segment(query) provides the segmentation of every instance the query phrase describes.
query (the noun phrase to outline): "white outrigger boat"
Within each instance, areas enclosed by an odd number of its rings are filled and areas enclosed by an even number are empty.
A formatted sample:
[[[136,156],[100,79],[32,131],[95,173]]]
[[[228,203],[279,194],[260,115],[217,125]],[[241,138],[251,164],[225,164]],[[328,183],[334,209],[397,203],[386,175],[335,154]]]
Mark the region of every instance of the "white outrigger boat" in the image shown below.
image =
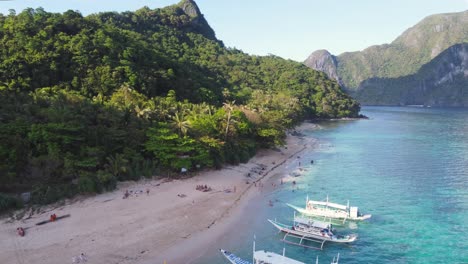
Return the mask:
[[[253,264],[307,264],[284,256],[285,253],[283,248],[283,255],[281,255],[274,253],[261,250],[262,251],[255,251],[255,246],[254,249]],[[230,252],[223,249],[219,249],[223,255],[230,263],[235,264],[252,264],[250,261],[244,260]],[[339,253],[338,256],[332,260],[331,264],[339,264]],[[318,264],[318,255],[315,263]]]
[[[307,216],[316,217],[323,217],[333,219],[341,219],[344,223],[347,219],[357,221],[365,220],[371,218],[371,214],[361,214],[358,208],[359,207],[349,206],[349,200],[347,205],[343,205],[329,202],[328,195],[326,201],[315,201],[306,199],[306,208],[301,208],[290,204],[286,204],[301,213]]]
[[[255,251],[255,242],[254,240],[253,249],[253,262],[250,262],[241,258],[230,252],[223,249],[219,249],[223,256],[227,259],[233,264],[267,264],[305,264],[305,263],[289,258],[285,256],[285,249],[283,249],[283,253],[282,255],[275,253],[262,250]]]
[[[353,242],[357,239],[357,235],[353,234],[347,235],[336,235],[334,230],[332,228],[332,224],[327,223],[315,220],[298,217],[294,217],[293,225],[287,225],[268,219],[268,221],[281,231],[285,233],[285,235],[282,240],[283,242],[305,247],[309,248],[318,249],[322,250],[325,242],[344,243],[349,243]],[[304,244],[305,241],[315,242],[320,244],[320,247],[316,247],[310,246]],[[295,242],[287,239],[290,237],[299,239],[299,242]]]

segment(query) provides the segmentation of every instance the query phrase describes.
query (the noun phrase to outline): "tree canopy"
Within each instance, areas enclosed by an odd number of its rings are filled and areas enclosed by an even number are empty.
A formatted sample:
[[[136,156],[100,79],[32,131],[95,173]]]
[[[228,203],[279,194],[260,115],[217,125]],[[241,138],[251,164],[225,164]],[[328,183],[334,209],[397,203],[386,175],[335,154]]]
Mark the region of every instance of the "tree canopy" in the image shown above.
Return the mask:
[[[180,4],[160,9],[143,8],[134,12],[109,12],[83,16],[77,11],[68,11],[62,14],[46,12],[42,9],[27,9],[18,14],[0,15],[0,160],[0,191],[9,194],[31,189],[34,201],[44,203],[77,193],[97,192],[114,188],[116,181],[154,175],[159,172],[211,167],[218,168],[223,164],[245,162],[260,148],[281,144],[287,129],[308,118],[356,117],[360,109],[359,104],[341,91],[337,83],[299,63],[274,56],[250,56],[237,49],[225,48],[205,21],[186,14]]]

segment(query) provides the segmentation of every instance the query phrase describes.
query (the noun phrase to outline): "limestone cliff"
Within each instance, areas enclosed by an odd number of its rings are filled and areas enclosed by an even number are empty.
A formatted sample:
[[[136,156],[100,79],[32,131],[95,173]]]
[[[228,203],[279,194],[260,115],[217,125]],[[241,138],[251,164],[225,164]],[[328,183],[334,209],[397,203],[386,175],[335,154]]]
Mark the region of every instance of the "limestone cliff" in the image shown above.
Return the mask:
[[[460,76],[452,71],[448,71],[447,65],[457,65],[457,62],[446,62],[443,70],[432,72],[441,79],[437,81],[429,76],[421,75],[423,67],[438,68],[435,64],[455,58],[448,55],[457,47],[449,48],[457,44],[468,43],[468,11],[455,13],[439,14],[427,17],[417,24],[404,32],[390,44],[372,46],[357,52],[346,52],[336,56],[322,50],[312,53],[304,64],[314,69],[325,72],[329,77],[339,81],[340,85],[348,92],[358,97],[365,104],[405,104],[418,101],[435,105],[461,105],[459,98],[452,97],[454,91],[452,85],[458,85],[463,79],[458,78],[456,82],[451,82],[453,76]],[[420,87],[422,91],[426,91],[427,85],[431,87],[445,87],[446,90],[437,93],[432,93],[432,99],[428,98],[426,93],[416,94],[416,87]],[[423,78],[426,84],[415,84],[413,78]],[[445,52],[443,60],[438,56]],[[407,91],[402,90],[402,87],[409,87]],[[442,73],[449,74],[444,77],[439,75]],[[404,99],[403,94],[409,97]],[[393,85],[388,84],[392,81]]]
[[[329,78],[336,80],[341,86],[342,84],[337,73],[337,65],[336,58],[331,53],[326,50],[317,50],[310,55],[304,62],[305,65],[311,68],[316,70],[321,71],[327,74]]]
[[[430,62],[426,64],[415,74],[397,78],[372,78],[363,82],[361,89],[353,94],[363,105],[414,105],[437,106],[464,107],[468,107],[468,44],[457,44],[444,51],[436,57]]]
[[[192,0],[182,0],[178,5],[183,11],[191,20],[192,27],[190,30],[203,34],[206,37],[212,40],[217,40],[215,34],[214,30],[211,28],[201,12],[197,4]],[[223,43],[219,41],[221,44]]]

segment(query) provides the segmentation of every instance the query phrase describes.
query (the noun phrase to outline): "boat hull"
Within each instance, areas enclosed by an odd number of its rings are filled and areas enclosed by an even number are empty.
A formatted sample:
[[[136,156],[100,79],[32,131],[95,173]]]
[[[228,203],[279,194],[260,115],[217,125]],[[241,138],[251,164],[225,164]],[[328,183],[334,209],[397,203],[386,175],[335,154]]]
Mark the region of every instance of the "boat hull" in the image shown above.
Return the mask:
[[[223,255],[230,263],[235,264],[251,264],[251,262],[244,260],[230,252],[222,249],[219,249],[220,251]]]
[[[369,214],[364,215],[356,217],[349,217],[344,213],[335,213],[330,210],[313,210],[301,208],[290,204],[286,204],[290,207],[303,214],[307,216],[316,217],[324,217],[336,219],[340,220],[344,220],[361,221],[371,218],[371,215]]]
[[[288,226],[272,220],[268,219],[269,222],[279,230],[285,233],[295,235],[293,236],[299,237],[318,240],[319,241],[324,241],[338,243],[349,243],[353,242],[357,239],[357,235],[350,235],[339,237],[341,236],[329,236],[323,233],[317,232],[318,233],[306,232],[299,230],[294,230],[290,227]]]

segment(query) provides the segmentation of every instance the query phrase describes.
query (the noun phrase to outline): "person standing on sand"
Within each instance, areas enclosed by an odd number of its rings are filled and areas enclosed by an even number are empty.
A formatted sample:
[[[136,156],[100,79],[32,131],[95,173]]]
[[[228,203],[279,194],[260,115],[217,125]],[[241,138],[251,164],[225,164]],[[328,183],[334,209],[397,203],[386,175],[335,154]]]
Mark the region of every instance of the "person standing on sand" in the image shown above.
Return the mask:
[[[50,216],[50,220],[51,222],[55,221],[57,217],[55,213]]]
[[[17,232],[19,236],[23,237],[25,234],[25,232],[23,228],[22,227],[18,227],[20,228],[17,228]]]

